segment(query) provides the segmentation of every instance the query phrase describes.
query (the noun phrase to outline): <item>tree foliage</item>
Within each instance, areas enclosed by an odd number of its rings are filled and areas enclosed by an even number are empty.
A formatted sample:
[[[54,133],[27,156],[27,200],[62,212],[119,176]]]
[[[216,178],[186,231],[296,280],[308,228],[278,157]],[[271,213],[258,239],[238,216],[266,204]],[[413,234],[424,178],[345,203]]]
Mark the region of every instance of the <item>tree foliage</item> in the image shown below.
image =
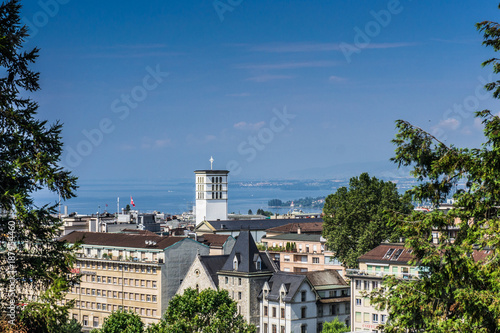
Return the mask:
[[[349,188],[341,187],[333,194],[329,195],[326,199],[323,211],[324,217],[323,235],[327,240],[327,246],[335,253],[337,258],[347,267],[356,267],[358,257],[379,245],[382,241],[389,240],[398,241],[399,237],[393,225],[387,224],[387,211],[394,211],[410,212],[411,208],[409,197],[404,197],[399,194],[395,184],[391,182],[385,182],[374,177],[370,178],[366,172],[357,177],[350,178]]]
[[[350,329],[343,323],[338,320],[338,318],[336,318],[331,322],[324,322],[323,325],[322,333],[343,333],[350,332]]]
[[[160,324],[150,326],[146,332],[152,333],[175,332],[179,333],[184,332],[223,333],[252,333],[256,332],[256,328],[252,325],[247,324],[242,316],[238,314],[236,303],[229,296],[227,290],[220,290],[206,289],[199,292],[193,289],[186,289],[183,295],[177,295],[173,297],[169,304],[163,320]]]
[[[27,96],[40,89],[38,82],[39,73],[32,71],[30,67],[38,56],[38,49],[23,51],[22,45],[28,36],[27,27],[20,24],[20,7],[19,0],[11,0],[0,4],[0,65],[2,69],[0,76],[0,265],[0,287],[4,293],[0,301],[0,311],[16,317],[22,309],[16,305],[26,302],[20,290],[36,295],[42,294],[55,283],[69,287],[69,282],[75,282],[70,273],[73,257],[73,249],[56,240],[61,224],[55,216],[57,203],[40,207],[35,206],[32,196],[34,192],[44,189],[59,195],[63,200],[73,197],[77,179],[58,165],[62,151],[61,123],[49,125],[46,120],[40,120],[36,117],[38,104]],[[33,310],[46,311],[34,306]],[[51,296],[61,296],[57,292]],[[35,331],[36,327],[26,327]]]
[[[481,148],[459,148],[446,145],[425,131],[402,120],[397,121],[398,133],[393,141],[396,145],[396,155],[393,159],[397,164],[414,167],[412,173],[421,183],[409,191],[416,200],[429,200],[436,208],[448,196],[459,183],[465,183],[465,188],[459,190],[453,195],[455,202],[452,209],[446,214],[438,210],[426,214],[414,212],[410,215],[399,214],[397,218],[400,229],[406,238],[405,246],[412,249],[415,259],[413,264],[423,266],[425,270],[420,279],[405,281],[390,277],[385,280],[385,288],[371,296],[373,302],[382,307],[388,307],[390,321],[384,328],[385,332],[500,332],[500,220],[499,216],[500,198],[500,118],[487,110],[475,113],[484,125],[485,141]],[[485,45],[492,46],[498,52],[500,43],[500,25],[488,21],[477,24],[478,29],[484,32]],[[486,85],[486,89],[493,92],[494,97],[499,97],[499,81]],[[483,64],[493,64],[495,74],[500,68],[497,59],[493,58]],[[448,236],[448,230],[460,227],[453,242]],[[440,232],[438,245],[432,244],[432,232]]]
[[[101,329],[96,329],[92,330],[92,333],[142,333],[144,330],[144,324],[141,319],[136,313],[120,310],[114,312],[109,316],[105,319]]]

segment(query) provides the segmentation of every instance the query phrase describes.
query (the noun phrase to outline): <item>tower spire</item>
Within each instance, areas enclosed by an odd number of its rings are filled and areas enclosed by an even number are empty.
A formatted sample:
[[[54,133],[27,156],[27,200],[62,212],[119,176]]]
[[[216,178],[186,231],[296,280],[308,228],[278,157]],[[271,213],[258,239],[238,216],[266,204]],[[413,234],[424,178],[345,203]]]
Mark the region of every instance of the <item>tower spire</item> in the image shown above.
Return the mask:
[[[214,160],[212,156],[211,156],[210,160],[209,160],[211,164],[211,170],[213,170],[213,164]]]

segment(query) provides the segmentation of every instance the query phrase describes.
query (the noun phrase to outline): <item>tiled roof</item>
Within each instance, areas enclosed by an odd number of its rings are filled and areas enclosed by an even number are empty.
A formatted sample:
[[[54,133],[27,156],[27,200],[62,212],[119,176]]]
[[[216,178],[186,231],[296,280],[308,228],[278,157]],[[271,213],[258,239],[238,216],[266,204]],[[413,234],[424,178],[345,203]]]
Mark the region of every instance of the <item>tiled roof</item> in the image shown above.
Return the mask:
[[[226,230],[229,231],[252,230],[264,230],[281,226],[288,224],[292,222],[301,224],[316,223],[322,222],[322,218],[311,218],[309,219],[267,219],[245,220],[231,220],[213,221],[209,221],[210,225],[211,225],[218,231],[222,231]]]
[[[321,220],[321,222],[306,222],[308,221],[291,223],[284,225],[275,227],[267,229],[266,232],[281,233],[297,233],[300,227],[301,233],[321,233],[323,229],[323,224],[322,219],[313,219],[316,220]]]
[[[119,232],[121,233],[134,234],[140,235],[155,236],[159,236],[156,234],[148,230],[132,229],[123,229]]]
[[[230,235],[216,234],[202,234],[198,240],[202,243],[212,247],[222,247],[227,241],[229,237],[232,237]]]
[[[322,271],[313,271],[304,273],[308,279],[314,287],[327,286],[335,285],[338,286],[348,285],[339,273],[335,270],[324,270]]]
[[[413,255],[405,248],[403,244],[399,243],[385,243],[378,246],[372,250],[363,255],[359,257],[358,262],[364,262],[385,263],[389,264],[393,263],[406,264],[411,260],[414,259]]]
[[[163,249],[164,249],[176,243],[185,239],[184,237],[168,237],[145,235],[141,235],[121,233],[106,233],[73,231],[69,234],[59,239],[62,241],[66,241],[69,243],[74,243],[80,240],[85,244],[90,245],[96,245],[129,248]],[[155,246],[146,243],[145,240],[156,242]]]

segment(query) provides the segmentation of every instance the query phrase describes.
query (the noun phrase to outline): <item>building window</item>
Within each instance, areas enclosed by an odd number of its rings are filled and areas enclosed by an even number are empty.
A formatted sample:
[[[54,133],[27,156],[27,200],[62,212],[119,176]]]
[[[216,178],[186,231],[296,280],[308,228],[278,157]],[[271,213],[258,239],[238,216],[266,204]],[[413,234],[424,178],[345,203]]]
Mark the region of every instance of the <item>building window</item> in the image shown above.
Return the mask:
[[[307,333],[307,325],[303,324],[301,326],[301,333]]]
[[[360,323],[362,322],[362,316],[361,312],[355,312],[355,322]]]
[[[323,304],[318,304],[317,307],[317,315],[318,317],[322,317],[323,315]]]
[[[301,310],[301,318],[306,318],[307,316],[307,309],[306,307],[302,307]]]
[[[372,322],[374,323],[378,323],[378,314],[372,314]]]
[[[366,322],[370,322],[370,313],[365,313],[367,312],[363,313],[363,321]]]
[[[306,301],[306,291],[301,291],[301,301],[304,302]]]
[[[319,264],[319,257],[313,257],[312,260],[313,263],[318,264]]]
[[[281,308],[281,317],[282,319],[285,318],[285,308]]]
[[[384,324],[385,323],[387,319],[387,315],[381,315],[381,323]]]
[[[229,281],[227,276],[226,278],[225,276],[225,284],[226,284],[230,283],[227,281]]]
[[[277,317],[277,314],[276,307],[272,307],[272,317],[275,318]]]
[[[272,333],[277,333],[277,325],[273,324],[272,327]]]
[[[83,318],[83,326],[88,326],[89,324],[88,320],[88,316],[86,315],[84,315]]]
[[[264,323],[264,332],[267,333],[268,333],[268,324],[266,323]]]
[[[242,283],[242,279],[240,278],[238,278],[238,285],[241,285]]]
[[[369,281],[363,281],[364,283],[364,290],[369,290]]]
[[[242,297],[242,293],[240,292],[238,292],[238,298],[240,301]]]
[[[361,280],[356,279],[355,282],[355,288],[356,290],[360,290],[361,288]]]
[[[94,316],[93,319],[93,327],[98,327],[99,325],[99,318]]]
[[[362,300],[360,298],[356,298],[356,306],[361,306],[362,304]]]
[[[152,302],[156,302],[157,301],[157,297],[158,296],[154,295],[152,297]]]

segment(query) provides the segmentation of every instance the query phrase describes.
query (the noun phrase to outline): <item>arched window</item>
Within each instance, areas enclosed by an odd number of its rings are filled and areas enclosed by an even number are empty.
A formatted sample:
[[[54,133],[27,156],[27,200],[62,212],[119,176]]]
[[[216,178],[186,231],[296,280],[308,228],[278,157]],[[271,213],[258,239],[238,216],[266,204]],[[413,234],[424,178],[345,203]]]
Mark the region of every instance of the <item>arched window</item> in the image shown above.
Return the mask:
[[[222,183],[222,177],[219,177],[219,182]]]

